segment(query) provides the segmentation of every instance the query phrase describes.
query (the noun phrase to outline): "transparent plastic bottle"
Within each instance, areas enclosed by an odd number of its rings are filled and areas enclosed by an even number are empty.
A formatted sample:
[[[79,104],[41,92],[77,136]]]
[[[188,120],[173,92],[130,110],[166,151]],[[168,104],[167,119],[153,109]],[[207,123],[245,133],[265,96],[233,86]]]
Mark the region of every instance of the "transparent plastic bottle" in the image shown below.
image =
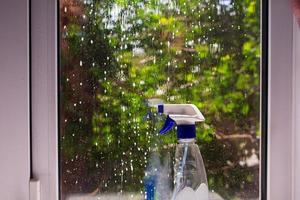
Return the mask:
[[[175,157],[174,176],[174,189],[173,193],[172,200],[180,200],[184,199],[195,200],[208,200],[208,191],[206,173],[202,157],[199,149],[197,144],[195,144],[195,138],[189,139],[180,139],[177,146],[176,151]]]
[[[201,112],[195,105],[191,104],[162,104],[157,106],[158,113],[167,115],[164,126],[162,128],[159,132],[161,134],[165,134],[172,129],[172,127],[176,125],[177,129],[177,135],[178,143],[176,149],[175,159],[174,178],[174,189],[172,197],[172,200],[208,200],[208,188],[205,169],[202,157],[200,151],[198,147],[195,143],[196,133],[196,122],[203,122],[205,119]]]

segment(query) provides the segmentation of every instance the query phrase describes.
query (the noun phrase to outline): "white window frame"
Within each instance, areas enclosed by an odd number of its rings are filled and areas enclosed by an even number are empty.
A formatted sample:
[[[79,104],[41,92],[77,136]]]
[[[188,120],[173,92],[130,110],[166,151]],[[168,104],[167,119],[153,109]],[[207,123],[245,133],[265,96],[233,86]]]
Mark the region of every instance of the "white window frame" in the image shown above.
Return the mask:
[[[293,70],[293,20],[291,8],[289,1],[283,0],[270,0],[269,5],[269,67],[268,110],[268,168],[267,172],[268,182],[268,190],[267,197],[271,200],[275,200],[292,199],[292,92],[293,84],[292,80]]]
[[[293,20],[289,0],[269,0],[269,25],[268,72],[268,125],[267,184],[267,200],[295,200],[300,199],[300,173],[298,169],[300,168],[300,147],[296,144],[300,144],[300,137],[296,133],[300,131],[300,106],[297,105],[297,101],[300,97],[300,91],[296,86],[300,84],[299,76],[300,78],[300,59],[295,52],[300,52],[300,41],[299,30]],[[31,46],[32,52],[32,86],[31,90],[32,96],[32,168],[34,178],[40,181],[41,185],[41,200],[58,200],[59,196],[58,164],[59,166],[58,153],[58,75],[57,71],[58,41],[57,31],[58,15],[58,0],[31,0],[31,30],[32,42]],[[297,45],[293,45],[295,41],[297,41]]]
[[[300,92],[298,88],[300,75],[300,61],[299,57],[300,49],[300,32],[298,26],[293,18],[290,1],[284,0],[269,0],[269,60],[268,115],[268,166],[267,175],[268,179],[267,188],[267,196],[269,200],[280,200],[287,199],[296,200],[300,199],[300,175],[299,171],[300,163],[300,149],[298,145],[300,141],[299,134],[300,128],[299,124],[300,120],[299,116],[300,112],[299,102]]]
[[[29,200],[30,158],[30,121],[29,98],[29,21],[29,4],[28,0],[19,1],[17,0],[2,0],[0,8],[0,178],[0,199],[11,200],[18,200],[16,199]]]
[[[300,25],[294,19],[293,34],[293,89],[293,101],[292,103],[293,107],[292,120],[293,118],[292,125],[292,129],[293,127],[292,134],[292,142],[293,140],[292,147],[292,160],[292,182],[293,186],[292,191],[293,197],[292,195],[293,200],[300,199],[300,170],[299,172],[300,166],[300,111],[300,103],[299,105],[300,99],[300,56]]]
[[[29,200],[59,200],[59,192],[58,167],[59,163],[58,156],[58,90],[57,85],[58,79],[58,75],[57,71],[58,67],[57,63],[58,49],[57,13],[58,9],[58,0],[31,0],[31,85],[31,102],[32,146],[32,174],[34,179],[38,180],[40,184],[39,195],[35,198]]]

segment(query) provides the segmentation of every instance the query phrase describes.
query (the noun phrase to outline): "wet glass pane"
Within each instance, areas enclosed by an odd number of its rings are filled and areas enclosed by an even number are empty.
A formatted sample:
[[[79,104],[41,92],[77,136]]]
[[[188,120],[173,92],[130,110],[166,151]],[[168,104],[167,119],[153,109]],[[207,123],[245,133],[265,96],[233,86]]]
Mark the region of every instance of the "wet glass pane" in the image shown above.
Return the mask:
[[[197,124],[197,142],[203,157],[207,173],[212,199],[259,199],[260,126],[260,0],[254,0],[84,0],[60,0],[60,67],[60,114],[60,199],[99,199],[103,200],[150,199],[169,200],[173,189],[174,158],[176,139],[175,130],[163,136],[158,134],[164,120],[155,113],[151,106],[159,102],[174,103],[194,103],[206,117],[205,123]]]

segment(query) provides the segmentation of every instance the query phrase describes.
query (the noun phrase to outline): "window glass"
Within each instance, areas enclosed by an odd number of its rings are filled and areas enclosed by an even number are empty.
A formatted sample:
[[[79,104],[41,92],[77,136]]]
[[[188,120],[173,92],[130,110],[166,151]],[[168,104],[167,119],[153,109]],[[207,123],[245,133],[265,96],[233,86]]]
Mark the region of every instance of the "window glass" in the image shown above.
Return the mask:
[[[173,187],[173,170],[176,139],[175,130],[164,136],[157,135],[163,121],[150,106],[158,102],[179,103],[194,103],[206,117],[206,122],[197,125],[197,143],[203,156],[208,178],[209,188],[215,199],[259,199],[260,130],[260,0],[115,0],[60,0],[60,95],[60,199],[144,199],[147,195],[147,184],[151,184],[151,177],[155,177],[156,199],[169,200]]]

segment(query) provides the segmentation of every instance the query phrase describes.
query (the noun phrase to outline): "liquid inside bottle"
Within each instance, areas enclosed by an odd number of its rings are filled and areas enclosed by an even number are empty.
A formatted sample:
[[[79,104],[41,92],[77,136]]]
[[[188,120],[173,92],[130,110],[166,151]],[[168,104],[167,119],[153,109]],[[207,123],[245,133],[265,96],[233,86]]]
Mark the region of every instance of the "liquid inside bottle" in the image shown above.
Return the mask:
[[[175,159],[174,178],[174,189],[172,197],[172,200],[208,200],[208,188],[206,174],[204,165],[202,157],[199,149],[197,144],[195,144],[195,139],[180,139],[176,149]]]

